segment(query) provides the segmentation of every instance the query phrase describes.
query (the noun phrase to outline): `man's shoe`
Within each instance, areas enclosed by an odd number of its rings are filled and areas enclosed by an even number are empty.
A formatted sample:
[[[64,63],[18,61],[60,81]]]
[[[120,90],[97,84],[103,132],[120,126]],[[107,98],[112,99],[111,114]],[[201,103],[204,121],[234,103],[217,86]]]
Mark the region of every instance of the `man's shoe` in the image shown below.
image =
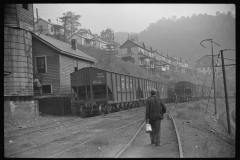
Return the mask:
[[[161,146],[161,143],[157,144],[154,145],[158,146]]]

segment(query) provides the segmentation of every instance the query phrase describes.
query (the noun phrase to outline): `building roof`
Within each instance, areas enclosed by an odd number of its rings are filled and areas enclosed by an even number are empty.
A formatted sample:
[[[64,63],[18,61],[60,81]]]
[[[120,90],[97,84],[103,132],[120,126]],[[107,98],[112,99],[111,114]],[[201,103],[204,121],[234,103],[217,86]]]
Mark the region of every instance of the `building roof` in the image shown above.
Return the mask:
[[[152,52],[151,47],[152,46],[145,46],[145,47],[148,51]]]
[[[170,57],[172,56],[168,57],[176,61],[178,61],[174,56]]]
[[[91,29],[87,29],[83,28],[84,29],[80,29],[76,32],[79,33],[81,31],[83,33],[88,33],[92,34],[90,30]]]
[[[41,18],[39,18],[38,21],[37,20],[34,24],[38,23],[37,22],[41,20],[47,23],[52,25],[61,26],[61,25],[56,24],[45,20]]]
[[[129,39],[127,41],[122,44],[119,48],[122,48],[123,45],[129,41],[131,42],[137,46],[141,48],[150,52],[152,52],[150,48],[150,46],[145,46],[144,42],[133,41]]]
[[[105,44],[111,44],[105,41],[101,40],[101,38],[95,38],[97,37],[89,38],[85,37],[77,33],[75,33],[68,38],[69,39],[71,39],[72,36],[75,35],[85,39],[94,40],[96,40]]]
[[[92,38],[98,41],[106,44],[111,44],[107,42],[102,40],[101,38],[94,38],[96,37]]]
[[[86,60],[93,62],[96,62],[96,59],[95,59],[83,52],[77,49],[77,50],[72,49],[71,45],[67,43],[61,41],[45,35],[41,34],[40,33],[39,37],[37,33],[32,33],[33,37],[34,37],[41,41],[47,45],[60,52],[63,54],[64,54],[75,57]]]
[[[127,54],[118,54],[115,56],[121,57],[119,58],[126,57],[131,57],[135,54],[133,53],[129,53]]]
[[[196,68],[201,67],[208,67],[212,66],[212,58],[206,55],[202,57],[196,61],[196,67],[195,65]],[[214,65],[218,65],[217,61],[214,59]],[[205,62],[203,65],[203,60]]]

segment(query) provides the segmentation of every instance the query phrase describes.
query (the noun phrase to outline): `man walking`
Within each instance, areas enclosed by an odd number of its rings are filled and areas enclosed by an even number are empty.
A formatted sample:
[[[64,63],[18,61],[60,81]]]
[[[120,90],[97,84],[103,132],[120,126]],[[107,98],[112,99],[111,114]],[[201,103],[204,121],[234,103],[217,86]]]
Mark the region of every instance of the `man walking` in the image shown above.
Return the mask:
[[[173,97],[175,101],[175,105],[177,105],[178,101],[178,99],[176,93],[175,93]]]
[[[165,112],[166,114],[166,109],[165,105],[160,98],[156,96],[158,90],[154,89],[152,90],[151,91],[151,96],[147,99],[146,104],[146,124],[148,121],[152,128],[152,132],[150,132],[151,145],[155,143],[156,146],[160,146],[161,130],[161,120],[163,119],[164,115]]]

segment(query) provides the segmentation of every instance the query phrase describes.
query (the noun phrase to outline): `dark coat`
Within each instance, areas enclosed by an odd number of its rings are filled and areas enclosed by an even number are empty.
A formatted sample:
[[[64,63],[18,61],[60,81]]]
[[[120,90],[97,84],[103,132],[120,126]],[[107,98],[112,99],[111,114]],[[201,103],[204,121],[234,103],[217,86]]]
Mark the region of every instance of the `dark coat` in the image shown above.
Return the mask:
[[[166,113],[166,109],[165,105],[159,97],[155,96],[151,96],[147,99],[146,104],[146,120],[150,119],[155,120],[159,119],[163,119],[163,114]]]

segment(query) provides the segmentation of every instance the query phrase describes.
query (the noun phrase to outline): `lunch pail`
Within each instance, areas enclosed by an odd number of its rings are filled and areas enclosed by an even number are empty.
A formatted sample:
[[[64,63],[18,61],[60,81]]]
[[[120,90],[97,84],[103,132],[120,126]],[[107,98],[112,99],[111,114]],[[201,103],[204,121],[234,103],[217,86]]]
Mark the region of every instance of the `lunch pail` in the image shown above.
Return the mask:
[[[151,126],[148,122],[146,125],[146,133],[150,133],[152,130]]]

